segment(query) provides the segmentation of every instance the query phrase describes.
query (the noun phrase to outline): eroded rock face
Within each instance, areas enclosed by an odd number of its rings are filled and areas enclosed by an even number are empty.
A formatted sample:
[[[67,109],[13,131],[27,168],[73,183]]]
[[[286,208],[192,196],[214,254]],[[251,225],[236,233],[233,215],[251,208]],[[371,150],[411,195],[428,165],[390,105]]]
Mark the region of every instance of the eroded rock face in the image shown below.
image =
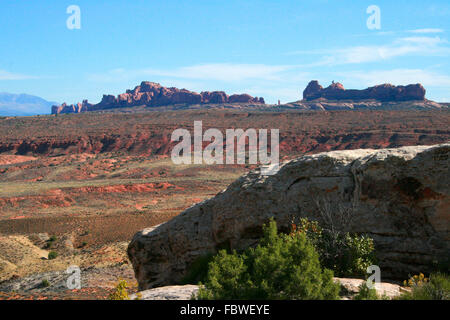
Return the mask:
[[[372,99],[380,101],[401,101],[424,100],[426,91],[421,84],[412,84],[405,86],[396,86],[389,84],[382,84],[362,90],[356,90],[354,89],[346,90],[342,84],[333,82],[329,87],[325,88],[322,87],[317,80],[313,80],[308,84],[303,93],[303,98],[306,100],[312,100],[322,98],[329,100],[350,100],[354,101],[363,100],[368,100]]]
[[[65,113],[76,113],[85,112],[92,108],[94,106],[87,101],[89,100],[83,100],[83,102],[72,105],[68,105],[64,103],[60,106],[52,106],[52,114]]]
[[[260,98],[254,98],[251,96],[247,94],[235,94],[230,96],[228,102],[233,103],[247,103],[251,102],[255,103],[259,103]],[[263,101],[262,103],[264,103]]]
[[[201,92],[202,100],[203,103],[226,103],[229,101],[229,97],[225,92],[221,91],[215,91],[213,92]]]
[[[101,102],[95,105],[89,104],[86,99],[82,104],[68,105],[64,104],[52,107],[52,114],[65,113],[78,113],[82,112],[116,108],[139,106],[143,105],[151,107],[179,104],[228,103],[265,103],[263,98],[253,97],[247,94],[241,94],[229,96],[224,92],[220,91],[196,93],[185,89],[179,89],[174,87],[166,88],[157,83],[145,81],[131,90],[127,90],[126,93],[121,94],[116,97],[112,95],[103,95]]]
[[[273,216],[282,230],[287,230],[293,217],[307,217],[320,220],[320,202],[332,208],[347,208],[352,211],[353,218],[347,229],[352,232],[365,233],[374,239],[383,278],[398,277],[405,280],[409,273],[427,272],[437,260],[448,258],[450,214],[449,178],[449,162],[450,144],[432,146],[419,146],[377,150],[367,149],[337,151],[302,157],[284,164],[274,176],[262,176],[258,169],[243,176],[234,182],[225,190],[214,197],[189,208],[170,221],[155,228],[142,230],[136,234],[129,245],[128,252],[141,290],[176,283],[184,276],[188,267],[196,258],[223,248],[240,249],[256,244],[262,233],[262,226]]]

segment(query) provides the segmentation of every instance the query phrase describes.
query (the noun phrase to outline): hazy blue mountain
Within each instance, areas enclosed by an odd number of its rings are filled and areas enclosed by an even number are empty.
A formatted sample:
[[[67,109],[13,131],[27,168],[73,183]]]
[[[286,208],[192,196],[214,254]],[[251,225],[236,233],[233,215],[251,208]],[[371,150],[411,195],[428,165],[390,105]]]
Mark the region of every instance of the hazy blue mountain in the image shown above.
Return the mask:
[[[25,94],[0,93],[0,116],[27,116],[41,114],[51,114],[51,105],[58,105],[59,103],[55,102],[51,102],[39,97]]]

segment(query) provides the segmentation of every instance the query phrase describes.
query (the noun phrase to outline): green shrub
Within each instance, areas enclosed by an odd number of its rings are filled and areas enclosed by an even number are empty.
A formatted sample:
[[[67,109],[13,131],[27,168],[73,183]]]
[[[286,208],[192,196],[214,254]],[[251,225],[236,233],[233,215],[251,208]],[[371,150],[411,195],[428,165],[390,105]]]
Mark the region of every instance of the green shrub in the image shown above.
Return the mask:
[[[263,227],[264,236],[256,248],[250,248],[241,254],[234,252],[228,253],[223,249],[215,256],[210,264],[205,285],[201,287],[196,298],[201,299],[309,299],[338,299],[339,284],[333,283],[333,271],[321,268],[318,255],[314,247],[303,233],[278,234],[276,224],[272,219],[269,224]]]
[[[336,276],[343,277],[358,277],[366,275],[366,271],[369,266],[375,264],[375,256],[373,240],[367,236],[338,232],[323,228],[319,225],[317,221],[310,221],[305,218],[301,218],[299,225],[292,224],[293,232],[298,232],[305,233],[308,238],[314,245],[319,254],[320,260],[323,267],[333,270]]]
[[[352,298],[355,300],[379,300],[380,298],[377,293],[375,288],[369,288],[366,283],[367,282],[363,282],[359,287],[359,292]]]
[[[58,257],[58,253],[54,251],[50,251],[48,255],[48,259],[51,260],[52,260]]]
[[[127,300],[129,299],[128,290],[128,285],[126,281],[121,279],[118,283],[113,292],[109,295],[108,299],[111,300]]]
[[[43,279],[41,283],[41,287],[44,288],[48,287],[50,286],[50,282],[46,279]]]
[[[403,293],[398,299],[411,300],[450,300],[450,279],[449,275],[441,273],[430,274],[429,280],[422,275],[412,277],[408,282],[411,290],[412,291]]]

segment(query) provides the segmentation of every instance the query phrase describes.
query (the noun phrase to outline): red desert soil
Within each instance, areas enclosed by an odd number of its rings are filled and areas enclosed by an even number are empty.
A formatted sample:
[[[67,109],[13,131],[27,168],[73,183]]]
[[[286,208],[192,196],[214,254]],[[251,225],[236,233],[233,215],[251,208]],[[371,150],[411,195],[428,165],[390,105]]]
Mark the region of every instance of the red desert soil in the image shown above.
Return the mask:
[[[170,143],[170,136],[174,129],[179,128],[192,129],[195,120],[202,120],[204,130],[211,127],[223,130],[230,128],[254,129],[270,128],[280,128],[281,151],[286,154],[296,154],[341,149],[396,147],[403,145],[434,144],[446,141],[450,138],[449,126],[450,114],[449,109],[421,111],[417,110],[363,111],[300,111],[266,112],[259,110],[228,110],[212,109],[210,110],[183,110],[160,112],[153,111],[137,113],[99,113],[91,112],[79,114],[67,114],[56,116],[43,116],[0,119],[0,153],[22,155],[55,155],[81,153],[121,152],[138,155],[168,155],[174,143]]]
[[[8,155],[0,155],[0,165],[5,165],[21,163],[34,160],[37,158],[29,156]]]
[[[41,272],[60,271],[72,264],[79,264],[92,281],[80,291],[44,291],[13,293],[0,293],[0,299],[17,298],[51,299],[56,298],[105,298],[115,281],[121,277],[133,281],[132,271],[125,253],[126,244],[137,231],[166,221],[186,208],[216,194],[253,166],[239,165],[174,165],[169,156],[173,145],[170,141],[171,132],[177,128],[193,129],[194,121],[203,120],[203,130],[213,127],[224,131],[229,128],[280,129],[280,150],[283,158],[330,150],[343,149],[395,147],[406,145],[435,144],[450,141],[450,111],[394,111],[266,112],[259,110],[215,110],[211,109],[131,113],[90,113],[10,118],[0,119],[0,236],[5,239],[0,247],[0,279],[25,284],[31,281],[26,277],[40,277]],[[50,248],[61,255],[55,260],[42,260],[38,253],[30,263],[21,263],[17,255],[27,257],[27,252],[46,253]],[[60,239],[54,243],[35,240],[37,234]]]

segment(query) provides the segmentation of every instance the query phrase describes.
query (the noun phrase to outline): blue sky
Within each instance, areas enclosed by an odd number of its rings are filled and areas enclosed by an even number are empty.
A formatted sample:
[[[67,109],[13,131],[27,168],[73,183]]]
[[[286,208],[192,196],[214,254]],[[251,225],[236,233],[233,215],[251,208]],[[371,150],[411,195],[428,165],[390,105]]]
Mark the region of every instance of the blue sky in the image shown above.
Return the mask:
[[[450,101],[450,4],[449,0],[433,1],[342,1],[302,1],[210,0],[206,1],[100,0],[44,1],[0,0],[0,92],[23,93],[38,95],[48,100],[75,103],[87,97],[92,104],[99,102],[103,94],[119,94],[145,80],[196,91],[211,90],[224,90],[230,93],[246,92],[263,97],[272,104],[280,98],[282,102],[297,101],[309,80],[316,79],[326,86],[333,80],[342,82],[346,88],[361,88],[386,82],[398,85],[421,82],[426,88],[429,100]],[[69,30],[65,24],[70,15],[65,12],[69,5],[79,5],[81,12],[81,30]],[[369,30],[366,24],[369,15],[365,12],[369,5],[378,5],[381,13],[381,30]]]

